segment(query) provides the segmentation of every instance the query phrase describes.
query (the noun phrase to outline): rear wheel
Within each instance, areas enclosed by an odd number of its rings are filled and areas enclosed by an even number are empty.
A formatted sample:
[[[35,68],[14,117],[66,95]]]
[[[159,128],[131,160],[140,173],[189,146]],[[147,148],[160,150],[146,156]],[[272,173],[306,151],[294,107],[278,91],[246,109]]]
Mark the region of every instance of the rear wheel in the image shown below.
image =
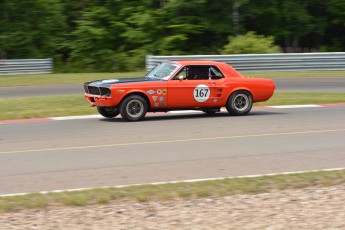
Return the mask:
[[[130,121],[137,121],[141,120],[145,117],[147,110],[147,103],[145,99],[141,96],[137,95],[132,95],[124,99],[120,106],[120,111],[121,115],[125,120]]]
[[[226,107],[226,108],[230,114],[235,115],[244,115],[248,114],[252,107],[253,103],[252,97],[250,93],[248,91],[240,90],[235,92],[229,97]]]
[[[112,118],[117,116],[118,114],[119,116],[119,111],[117,107],[104,107],[98,106],[97,109],[99,113],[103,116],[107,118]]]

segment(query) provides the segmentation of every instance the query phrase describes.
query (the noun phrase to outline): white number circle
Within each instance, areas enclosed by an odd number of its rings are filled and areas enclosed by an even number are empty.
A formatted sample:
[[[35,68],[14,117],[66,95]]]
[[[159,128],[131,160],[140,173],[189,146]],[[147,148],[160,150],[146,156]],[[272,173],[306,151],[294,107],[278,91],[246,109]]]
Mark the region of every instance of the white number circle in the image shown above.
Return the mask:
[[[210,88],[206,85],[201,84],[197,86],[194,90],[193,95],[196,101],[199,102],[205,102],[210,96]]]

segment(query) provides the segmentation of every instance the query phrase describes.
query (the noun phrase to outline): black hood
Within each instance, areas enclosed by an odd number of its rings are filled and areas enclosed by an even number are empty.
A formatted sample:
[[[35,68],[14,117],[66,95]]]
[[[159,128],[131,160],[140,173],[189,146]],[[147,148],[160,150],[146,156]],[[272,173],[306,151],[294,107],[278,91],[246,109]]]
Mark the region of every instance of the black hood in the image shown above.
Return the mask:
[[[109,88],[111,86],[115,84],[130,83],[144,82],[163,81],[159,79],[148,78],[142,77],[140,78],[125,78],[115,79],[99,80],[87,82],[83,85],[86,85],[100,87],[105,87]]]

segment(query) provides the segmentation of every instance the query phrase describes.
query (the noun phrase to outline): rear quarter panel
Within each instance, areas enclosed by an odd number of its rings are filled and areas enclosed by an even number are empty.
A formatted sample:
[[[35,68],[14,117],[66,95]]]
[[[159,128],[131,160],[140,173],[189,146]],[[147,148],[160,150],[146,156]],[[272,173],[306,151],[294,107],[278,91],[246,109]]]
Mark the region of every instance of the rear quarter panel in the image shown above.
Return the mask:
[[[273,93],[274,93],[275,87],[273,80],[269,79],[257,78],[253,78],[238,77],[234,78],[229,78],[227,82],[224,84],[224,88],[226,92],[227,98],[234,92],[240,90],[246,90],[250,92],[252,94],[253,98],[253,102],[258,102],[265,101],[272,97]]]

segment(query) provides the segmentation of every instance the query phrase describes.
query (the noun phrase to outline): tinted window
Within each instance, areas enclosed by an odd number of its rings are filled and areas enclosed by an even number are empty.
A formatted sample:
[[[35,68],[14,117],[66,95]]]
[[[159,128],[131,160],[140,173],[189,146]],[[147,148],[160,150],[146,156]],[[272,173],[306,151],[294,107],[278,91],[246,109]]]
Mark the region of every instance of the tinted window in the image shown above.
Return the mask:
[[[224,78],[224,76],[218,68],[219,67],[213,66],[186,66],[174,77],[174,81],[175,80],[179,79],[179,76],[183,76],[184,79],[189,80],[207,80],[211,78],[212,79],[219,79]]]

